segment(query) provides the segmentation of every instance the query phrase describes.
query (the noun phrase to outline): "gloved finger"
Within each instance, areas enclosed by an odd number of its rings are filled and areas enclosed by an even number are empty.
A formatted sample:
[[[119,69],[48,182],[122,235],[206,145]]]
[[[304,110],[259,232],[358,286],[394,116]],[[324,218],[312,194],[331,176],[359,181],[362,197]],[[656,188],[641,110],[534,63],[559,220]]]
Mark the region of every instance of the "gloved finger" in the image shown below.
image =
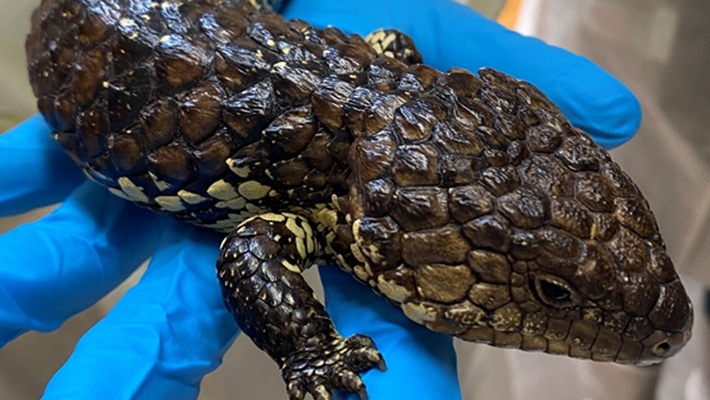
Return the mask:
[[[52,138],[51,131],[40,115],[36,115],[10,130],[0,136],[0,196],[0,217],[26,212],[35,208],[59,202],[86,179],[79,169]]]
[[[387,371],[371,370],[362,375],[371,400],[403,398],[415,400],[422,399],[437,399],[448,400],[461,398],[456,367],[456,358],[451,337],[434,332],[407,319],[402,312],[374,294],[371,289],[354,281],[352,277],[341,271],[334,265],[320,267],[319,271],[325,291],[326,307],[339,332],[344,336],[360,333],[371,337],[385,359]],[[359,396],[353,394],[342,397],[349,400],[356,400]]]
[[[20,226],[0,237],[0,347],[26,330],[50,331],[57,328],[63,321],[97,301],[122,281],[153,252],[167,219],[147,210],[142,210],[114,196],[94,183],[86,182],[73,192],[61,206],[51,214],[36,222]]]
[[[573,124],[591,134],[599,144],[607,148],[614,148],[627,140],[639,129],[641,114],[639,103],[630,91],[619,81],[588,60],[557,47],[551,46],[537,39],[520,35],[482,16],[471,9],[453,1],[409,0],[404,8],[402,1],[362,0],[321,1],[305,0],[289,0],[283,9],[283,14],[289,18],[301,18],[317,26],[333,25],[350,33],[366,34],[379,28],[395,28],[411,35],[422,54],[425,63],[441,70],[446,70],[451,67],[460,67],[473,71],[481,67],[491,67],[536,85],[557,104]]]
[[[214,265],[218,254],[221,236],[180,222],[171,221],[155,255],[140,282],[128,292],[106,316],[82,337],[68,361],[54,376],[45,391],[45,399],[91,398],[134,399],[197,399],[201,378],[220,364],[223,355],[238,333],[238,327],[222,302]]]

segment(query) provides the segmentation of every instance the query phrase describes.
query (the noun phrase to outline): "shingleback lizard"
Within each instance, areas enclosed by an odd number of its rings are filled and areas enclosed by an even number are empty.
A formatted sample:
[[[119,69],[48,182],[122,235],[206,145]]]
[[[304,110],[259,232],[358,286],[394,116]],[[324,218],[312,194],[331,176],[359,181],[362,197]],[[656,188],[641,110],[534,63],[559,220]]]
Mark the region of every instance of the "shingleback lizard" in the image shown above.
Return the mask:
[[[693,309],[669,258],[651,210],[635,184],[587,135],[571,125],[554,104],[532,85],[488,68],[474,74],[457,68],[444,73],[424,65],[410,38],[394,30],[380,30],[363,39],[331,27],[318,29],[301,20],[287,20],[256,1],[45,0],[32,16],[32,30],[26,42],[29,73],[40,111],[55,133],[55,138],[89,177],[123,199],[188,222],[228,233],[216,266],[224,301],[243,331],[280,366],[291,399],[302,399],[308,392],[327,400],[335,387],[366,395],[358,373],[385,364],[371,339],[362,335],[342,338],[300,273],[314,263],[334,262],[428,328],[470,341],[596,360],[643,364],[656,363],[677,352],[690,338]]]

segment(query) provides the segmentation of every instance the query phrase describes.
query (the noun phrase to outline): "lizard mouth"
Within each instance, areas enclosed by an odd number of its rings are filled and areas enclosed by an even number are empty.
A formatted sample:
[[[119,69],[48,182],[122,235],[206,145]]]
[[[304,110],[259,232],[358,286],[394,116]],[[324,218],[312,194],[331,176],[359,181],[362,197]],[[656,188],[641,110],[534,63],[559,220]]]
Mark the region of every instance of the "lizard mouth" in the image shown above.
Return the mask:
[[[630,340],[620,335],[601,330],[594,339],[591,347],[583,340],[572,332],[565,340],[548,339],[546,348],[542,351],[548,353],[569,356],[575,358],[590,359],[596,361],[616,362],[622,364],[634,364],[640,366],[648,366],[658,364],[677,353],[688,341],[692,334],[690,329],[683,332],[675,332],[671,333],[656,331],[647,338],[641,341]]]
[[[646,366],[657,364],[672,356],[682,349],[692,336],[692,309],[687,324],[677,331],[666,331],[652,328],[648,333],[640,333],[640,326],[650,327],[650,321],[629,323],[621,330],[612,330],[594,322],[578,319],[571,321],[555,318],[547,320],[541,330],[534,334],[526,334],[522,332],[501,332],[487,326],[471,326],[468,330],[454,334],[464,340],[488,344],[495,347],[514,348],[529,351],[535,351],[597,361]]]

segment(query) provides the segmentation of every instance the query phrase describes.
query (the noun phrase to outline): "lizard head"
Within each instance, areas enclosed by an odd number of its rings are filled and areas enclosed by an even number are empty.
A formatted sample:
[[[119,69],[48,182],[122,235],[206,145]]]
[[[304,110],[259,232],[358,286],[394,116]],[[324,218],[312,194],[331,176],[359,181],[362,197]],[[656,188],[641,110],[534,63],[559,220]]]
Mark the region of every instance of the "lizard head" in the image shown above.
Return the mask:
[[[609,212],[589,212],[578,200],[548,197],[538,190],[519,189],[496,198],[480,185],[470,185],[447,190],[414,188],[397,190],[391,202],[390,216],[359,218],[353,225],[356,255],[366,266],[354,272],[399,306],[409,318],[434,330],[458,336],[462,339],[504,347],[566,355],[573,357],[622,363],[653,364],[676,353],[690,339],[692,323],[692,305],[667,253],[652,216],[641,196],[613,199]],[[481,209],[485,197],[491,197],[490,208]],[[450,215],[450,219],[438,218],[439,214]],[[468,212],[465,205],[479,209]]]
[[[409,318],[430,328],[476,342],[602,361],[641,364],[656,363],[677,352],[691,338],[692,306],[668,256],[653,214],[637,186],[590,137],[572,126],[540,91],[527,84],[491,70],[482,70],[479,78],[463,71],[451,71],[440,79],[434,95],[409,102],[396,111],[393,125],[354,141],[352,163],[358,184],[351,188],[354,252],[362,266],[354,273],[402,308]]]
[[[534,229],[523,229],[514,216],[511,220],[498,214],[500,210],[472,220],[458,227],[452,224],[440,228],[401,234],[400,238],[404,267],[374,273],[379,291],[399,303],[410,318],[435,330],[455,335],[467,340],[504,347],[566,355],[578,358],[646,365],[659,362],[677,352],[690,339],[692,324],[692,305],[655,228],[648,237],[640,227],[627,223],[628,213],[633,213],[635,220],[640,221],[639,210],[617,205],[622,211],[611,214],[607,222],[590,222],[588,233],[579,236],[556,216],[564,206],[553,200],[544,206],[549,223]],[[376,220],[362,220],[358,227],[363,243],[372,243],[367,237],[372,230],[384,231]],[[404,290],[393,290],[398,283]]]

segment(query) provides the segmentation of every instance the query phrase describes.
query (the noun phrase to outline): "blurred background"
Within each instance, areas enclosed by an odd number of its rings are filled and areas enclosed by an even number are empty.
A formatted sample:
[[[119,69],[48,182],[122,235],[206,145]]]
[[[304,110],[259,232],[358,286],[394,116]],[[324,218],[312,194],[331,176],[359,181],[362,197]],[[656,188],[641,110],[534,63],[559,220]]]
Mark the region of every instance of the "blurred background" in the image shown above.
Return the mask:
[[[696,316],[693,339],[685,350],[660,366],[642,368],[593,363],[457,342],[463,399],[527,400],[531,399],[562,400],[691,400],[710,399],[708,324],[704,287],[710,287],[710,137],[707,131],[710,121],[710,28],[706,21],[710,11],[708,0],[557,0],[461,0],[486,15],[526,35],[532,35],[590,58],[624,82],[639,97],[644,115],[641,130],[629,143],[612,152],[613,157],[633,178],[643,191],[653,208],[672,257],[694,301]],[[81,334],[91,327],[140,276],[138,270],[128,281],[95,306],[72,318],[56,331],[48,334],[29,332],[0,350],[0,399],[34,399],[40,397],[47,382],[68,357]],[[37,1],[0,0],[3,12],[0,21],[0,133],[36,112],[26,77],[23,43],[29,28],[29,16]],[[276,366],[242,335],[226,355],[222,366],[204,379],[200,399],[284,399],[283,385]],[[50,208],[17,217],[0,219],[0,233],[47,213]],[[239,361],[249,359],[248,367]]]

